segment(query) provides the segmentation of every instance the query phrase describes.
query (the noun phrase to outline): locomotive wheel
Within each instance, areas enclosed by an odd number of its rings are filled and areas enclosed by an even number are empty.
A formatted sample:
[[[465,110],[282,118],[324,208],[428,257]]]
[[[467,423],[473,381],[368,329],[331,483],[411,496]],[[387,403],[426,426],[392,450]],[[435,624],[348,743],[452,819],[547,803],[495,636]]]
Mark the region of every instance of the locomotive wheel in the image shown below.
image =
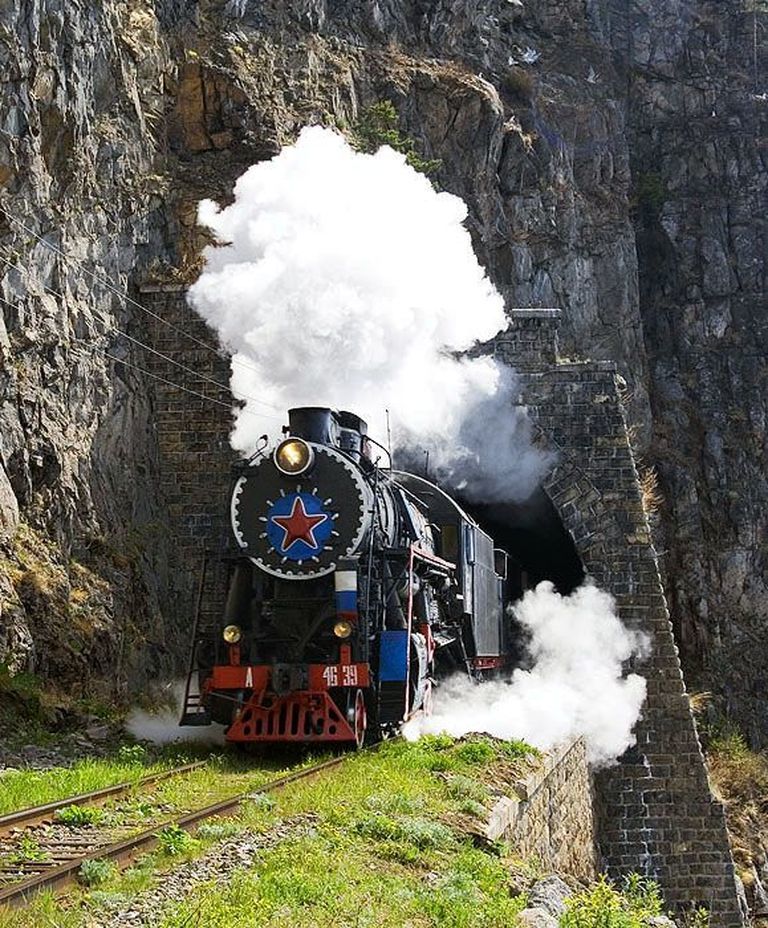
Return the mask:
[[[347,720],[355,735],[355,745],[356,749],[360,749],[363,745],[365,738],[367,726],[367,715],[364,695],[362,689],[350,690],[347,700]]]

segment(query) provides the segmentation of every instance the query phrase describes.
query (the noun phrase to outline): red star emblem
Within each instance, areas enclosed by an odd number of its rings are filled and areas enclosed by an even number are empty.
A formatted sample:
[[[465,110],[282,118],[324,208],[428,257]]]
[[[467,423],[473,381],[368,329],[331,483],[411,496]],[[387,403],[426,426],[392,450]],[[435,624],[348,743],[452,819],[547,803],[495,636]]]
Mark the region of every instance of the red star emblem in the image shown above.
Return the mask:
[[[281,543],[282,551],[286,551],[297,541],[302,541],[313,549],[319,547],[314,535],[314,528],[328,519],[328,515],[324,514],[311,515],[307,513],[301,497],[297,496],[294,500],[290,516],[272,516],[272,521],[283,529],[284,535]]]

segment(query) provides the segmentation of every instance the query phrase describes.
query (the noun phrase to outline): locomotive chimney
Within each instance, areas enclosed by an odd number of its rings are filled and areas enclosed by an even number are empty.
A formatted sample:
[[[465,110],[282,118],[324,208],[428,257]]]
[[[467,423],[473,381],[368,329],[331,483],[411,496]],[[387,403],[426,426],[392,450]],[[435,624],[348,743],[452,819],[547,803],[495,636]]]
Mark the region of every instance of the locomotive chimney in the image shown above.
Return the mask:
[[[338,430],[333,412],[330,408],[320,407],[297,407],[288,410],[290,434],[318,444],[336,446],[338,442]]]
[[[368,451],[367,432],[367,423],[354,413],[347,411],[339,411],[336,415],[340,428],[339,444],[340,448],[359,461],[361,457],[369,457]]]

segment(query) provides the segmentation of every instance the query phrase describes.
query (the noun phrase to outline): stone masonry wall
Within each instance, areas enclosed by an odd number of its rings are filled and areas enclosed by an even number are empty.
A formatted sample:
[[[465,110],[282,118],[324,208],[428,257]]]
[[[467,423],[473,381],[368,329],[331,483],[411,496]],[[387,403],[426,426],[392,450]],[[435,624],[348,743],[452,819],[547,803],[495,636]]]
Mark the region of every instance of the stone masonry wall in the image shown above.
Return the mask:
[[[610,362],[546,363],[556,352],[556,315],[514,311],[511,333],[525,333],[527,363],[519,366],[516,347],[521,335],[503,336],[496,344],[496,355],[521,370],[521,399],[538,427],[540,444],[556,451],[558,459],[544,486],[572,537],[589,576],[616,598],[620,616],[627,626],[644,631],[649,636],[650,654],[634,668],[648,680],[648,695],[641,719],[636,728],[637,745],[625,753],[617,766],[601,772],[596,779],[599,802],[598,838],[603,861],[613,876],[637,870],[660,881],[667,901],[680,911],[695,905],[707,906],[715,926],[741,925],[733,865],[728,843],[722,806],[713,799],[687,696],[640,487],[621,400],[621,382]],[[543,364],[537,371],[530,360],[535,354],[533,333],[538,333]]]
[[[191,625],[200,593],[202,624],[209,625],[221,617],[226,593],[226,573],[215,557],[223,548],[227,540],[230,470],[236,458],[229,445],[232,399],[228,387],[230,372],[229,358],[217,349],[216,337],[186,303],[184,287],[142,287],[140,302],[159,318],[147,318],[145,332],[136,336],[154,348],[159,354],[146,353],[138,362],[154,375],[155,418],[161,466],[161,489],[166,503],[173,537],[171,584],[167,600],[178,625]],[[200,589],[203,560],[207,560],[205,583]]]
[[[522,857],[538,859],[545,869],[571,876],[581,881],[589,881],[595,878],[597,870],[596,841],[592,785],[584,741],[578,739],[543,756],[540,766],[523,779],[511,784],[515,796],[503,796],[490,811],[486,834],[490,841],[503,839],[511,842]]]

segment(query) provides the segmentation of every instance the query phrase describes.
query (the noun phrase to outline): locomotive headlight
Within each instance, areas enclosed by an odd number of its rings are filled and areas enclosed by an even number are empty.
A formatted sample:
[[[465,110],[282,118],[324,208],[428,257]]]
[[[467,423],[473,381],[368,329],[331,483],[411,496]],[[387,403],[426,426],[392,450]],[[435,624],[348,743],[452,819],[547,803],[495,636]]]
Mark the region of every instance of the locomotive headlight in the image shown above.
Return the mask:
[[[345,620],[341,620],[336,622],[333,628],[334,635],[342,640],[350,637],[353,630],[353,626],[351,622]]]
[[[314,453],[311,447],[301,438],[291,437],[282,442],[276,447],[273,458],[276,466],[283,474],[290,476],[300,475],[309,470],[314,462]]]
[[[242,634],[240,627],[236,625],[227,625],[223,631],[223,638],[226,643],[231,644],[235,644],[240,641]]]

